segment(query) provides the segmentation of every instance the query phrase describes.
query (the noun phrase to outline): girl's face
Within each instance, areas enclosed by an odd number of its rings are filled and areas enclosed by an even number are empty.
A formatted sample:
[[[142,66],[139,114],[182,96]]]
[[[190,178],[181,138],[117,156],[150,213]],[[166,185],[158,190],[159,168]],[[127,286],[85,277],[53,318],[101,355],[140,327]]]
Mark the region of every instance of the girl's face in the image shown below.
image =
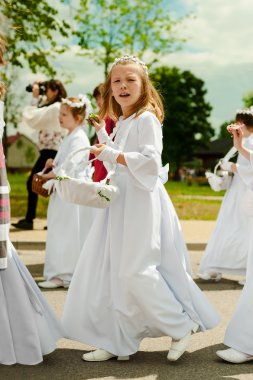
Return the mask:
[[[57,97],[58,93],[58,89],[54,90],[52,90],[52,89],[48,87],[46,90],[46,94],[45,92],[48,101],[50,102],[54,100]]]
[[[70,132],[74,129],[79,125],[80,125],[80,119],[78,118],[74,118],[74,117],[68,105],[62,104],[60,108],[59,122],[61,127],[66,129]]]
[[[136,64],[119,65],[120,64],[113,67],[111,74],[111,85],[112,93],[117,103],[122,107],[123,116],[127,116],[129,111],[133,105],[137,102],[141,95],[142,91],[142,81],[140,72],[141,68]]]

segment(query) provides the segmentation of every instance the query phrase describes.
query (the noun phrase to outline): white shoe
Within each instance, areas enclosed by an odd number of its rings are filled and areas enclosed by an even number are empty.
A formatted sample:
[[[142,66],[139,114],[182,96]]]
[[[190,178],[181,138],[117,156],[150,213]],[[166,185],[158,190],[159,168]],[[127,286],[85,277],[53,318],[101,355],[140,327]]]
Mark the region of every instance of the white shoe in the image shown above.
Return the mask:
[[[248,361],[252,361],[253,360],[253,356],[249,356],[232,348],[231,348],[224,350],[220,350],[216,352],[217,356],[228,362],[240,364]]]
[[[201,279],[206,281],[211,280],[217,282],[221,281],[222,275],[221,273],[209,272],[211,273],[205,272],[201,273],[198,273],[198,277]]]
[[[167,358],[170,361],[175,361],[179,359],[181,357],[188,347],[190,343],[190,340],[192,332],[196,332],[198,330],[199,326],[196,322],[192,330],[187,333],[183,338],[178,341],[172,341],[170,349],[168,353]]]
[[[84,354],[82,355],[82,359],[85,361],[92,361],[96,362],[101,361],[106,361],[112,358],[113,358],[117,357],[117,361],[118,360],[124,361],[129,360],[129,356],[118,356],[110,353],[106,351],[101,349],[97,349],[97,350],[89,352],[90,353]]]
[[[50,280],[47,281],[39,282],[38,285],[40,288],[50,289],[61,288],[59,287],[68,288],[70,283],[62,281],[61,282],[57,282]]]

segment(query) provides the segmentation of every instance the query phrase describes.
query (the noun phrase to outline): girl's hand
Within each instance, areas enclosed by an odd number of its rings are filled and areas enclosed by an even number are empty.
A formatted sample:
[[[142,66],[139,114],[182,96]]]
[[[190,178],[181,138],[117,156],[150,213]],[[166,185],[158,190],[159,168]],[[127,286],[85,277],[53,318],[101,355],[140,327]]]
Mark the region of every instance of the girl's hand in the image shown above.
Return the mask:
[[[227,129],[233,139],[233,142],[236,149],[239,150],[242,148],[243,133],[242,128],[238,127],[238,125],[234,125],[232,124],[228,126]]]
[[[39,85],[36,81],[34,84],[33,82],[32,90],[32,94],[34,98],[38,98],[40,94],[39,93],[40,89],[39,91]]]
[[[46,180],[53,179],[57,178],[56,177],[56,174],[52,171],[48,172],[50,173],[45,174],[44,173],[41,177]]]
[[[92,114],[89,115],[88,122],[93,126],[94,126],[96,131],[98,131],[103,127],[105,126],[105,122],[104,120],[100,120],[98,116],[92,113]]]
[[[45,164],[44,171],[45,171],[54,167],[55,167],[54,160],[51,158],[47,159],[47,160]]]
[[[90,151],[90,152],[96,156],[98,156],[106,147],[106,145],[104,144],[97,144],[95,145],[94,145]]]

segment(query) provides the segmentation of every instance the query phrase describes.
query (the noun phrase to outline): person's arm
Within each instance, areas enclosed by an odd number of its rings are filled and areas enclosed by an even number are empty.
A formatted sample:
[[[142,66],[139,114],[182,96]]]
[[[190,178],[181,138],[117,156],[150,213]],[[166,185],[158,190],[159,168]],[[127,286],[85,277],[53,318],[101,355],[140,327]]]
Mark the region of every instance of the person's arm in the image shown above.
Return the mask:
[[[23,121],[27,126],[36,130],[48,130],[46,129],[60,130],[59,117],[59,112],[60,104],[61,103],[57,102],[50,105],[42,107],[30,106],[25,107],[23,113]]]
[[[127,164],[125,160],[124,153],[122,152],[120,152],[110,147],[108,147],[104,144],[97,144],[93,146],[94,147],[90,150],[91,154],[92,152],[96,157],[101,156],[97,159],[104,161],[108,161],[112,163],[116,163],[116,162],[122,165],[127,166]]]
[[[251,151],[244,147],[243,144],[243,132],[241,128],[237,126],[228,126],[227,129],[233,139],[233,143],[235,147],[238,151],[241,154],[248,160],[250,160],[250,155]]]

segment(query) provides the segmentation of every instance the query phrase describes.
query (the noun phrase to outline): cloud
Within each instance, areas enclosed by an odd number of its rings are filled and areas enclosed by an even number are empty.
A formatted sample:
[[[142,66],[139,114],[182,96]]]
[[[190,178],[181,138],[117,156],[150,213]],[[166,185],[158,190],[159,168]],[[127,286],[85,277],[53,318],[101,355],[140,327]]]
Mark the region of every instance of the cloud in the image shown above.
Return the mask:
[[[251,47],[251,41],[253,33],[253,29],[252,16],[250,11],[252,4],[252,0],[242,0],[238,2],[233,2],[230,0],[180,0],[185,13],[192,13],[179,27],[179,34],[188,39],[181,51],[175,52],[161,59],[161,64],[173,65],[185,70],[189,70],[205,81],[205,86],[208,90],[207,99],[213,107],[211,122],[216,129],[225,121],[234,117],[236,109],[242,106],[242,98],[245,94],[253,89],[253,72],[252,68],[253,54]]]
[[[206,98],[214,108],[210,120],[213,126],[217,129],[224,121],[229,120],[234,116],[236,109],[242,106],[242,99],[245,94],[253,89],[253,51],[251,47],[251,40],[253,33],[253,27],[251,11],[252,5],[252,0],[240,0],[239,2],[228,0],[171,0],[173,15],[179,15],[192,14],[178,26],[178,33],[183,37],[187,38],[187,42],[183,46],[182,50],[174,52],[165,57],[161,57],[160,65],[176,66],[184,70],[190,70],[198,77],[204,80],[206,88],[208,92]],[[66,85],[69,95],[73,95],[83,92],[91,92],[96,85],[104,80],[103,67],[96,66],[92,60],[77,55],[79,47],[72,44],[69,51],[58,57],[54,63],[64,83],[65,79],[61,74],[74,75],[73,82]],[[41,74],[34,75],[23,70],[17,87],[25,104],[29,101],[29,95],[25,93],[24,89],[27,84],[41,76]],[[60,11],[67,21],[73,22],[73,16],[79,0],[71,0],[69,5],[59,4]]]

